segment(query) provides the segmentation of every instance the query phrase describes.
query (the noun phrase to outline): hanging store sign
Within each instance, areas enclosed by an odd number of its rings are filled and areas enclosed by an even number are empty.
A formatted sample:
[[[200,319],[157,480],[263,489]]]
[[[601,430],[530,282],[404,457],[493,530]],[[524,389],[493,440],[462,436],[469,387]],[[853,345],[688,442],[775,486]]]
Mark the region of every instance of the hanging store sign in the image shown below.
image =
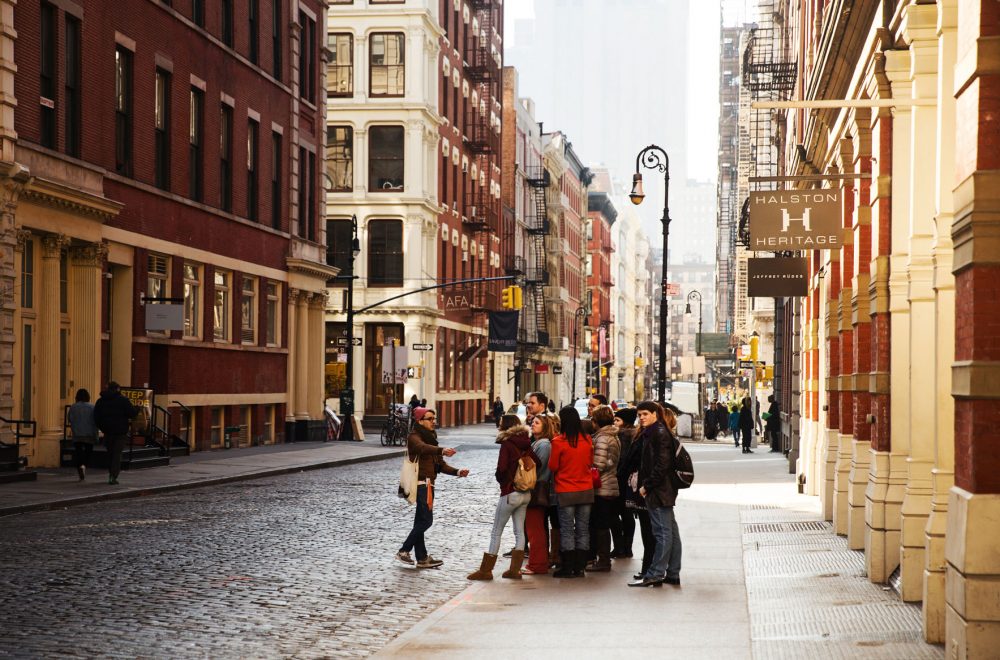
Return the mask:
[[[843,245],[843,208],[844,198],[842,189],[824,189],[808,191],[760,191],[750,193],[749,222],[750,250],[757,251],[837,249]]]
[[[381,380],[382,384],[405,384],[407,381],[407,372],[408,352],[405,346],[387,345],[382,347]]]
[[[473,298],[473,289],[469,288],[455,289],[444,292],[440,295],[441,301],[441,308],[445,311],[465,311],[471,309]]]
[[[809,273],[808,258],[785,257],[748,259],[747,274],[748,297],[789,297],[804,296],[808,294],[808,283]]]
[[[516,352],[517,344],[519,311],[490,311],[489,316],[489,327],[488,350],[499,352]]]

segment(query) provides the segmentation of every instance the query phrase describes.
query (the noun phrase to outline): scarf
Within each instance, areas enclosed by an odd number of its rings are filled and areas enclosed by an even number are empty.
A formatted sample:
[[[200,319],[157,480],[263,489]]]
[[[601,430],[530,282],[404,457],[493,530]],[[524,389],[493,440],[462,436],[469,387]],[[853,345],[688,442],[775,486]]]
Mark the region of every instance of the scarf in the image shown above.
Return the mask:
[[[417,423],[414,427],[414,432],[418,434],[423,442],[435,446],[439,445],[436,431],[427,429]]]

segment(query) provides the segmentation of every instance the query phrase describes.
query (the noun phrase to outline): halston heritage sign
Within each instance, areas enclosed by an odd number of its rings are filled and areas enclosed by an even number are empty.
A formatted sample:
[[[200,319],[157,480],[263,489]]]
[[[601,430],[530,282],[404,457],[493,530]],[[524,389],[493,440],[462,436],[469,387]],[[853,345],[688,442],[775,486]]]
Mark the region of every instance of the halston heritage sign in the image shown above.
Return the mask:
[[[748,258],[747,274],[748,296],[753,297],[788,297],[805,296],[808,292],[808,257],[777,257],[775,258]]]
[[[756,251],[836,249],[843,245],[843,189],[823,189],[818,190],[784,191],[759,191],[750,193],[749,222],[750,249]]]

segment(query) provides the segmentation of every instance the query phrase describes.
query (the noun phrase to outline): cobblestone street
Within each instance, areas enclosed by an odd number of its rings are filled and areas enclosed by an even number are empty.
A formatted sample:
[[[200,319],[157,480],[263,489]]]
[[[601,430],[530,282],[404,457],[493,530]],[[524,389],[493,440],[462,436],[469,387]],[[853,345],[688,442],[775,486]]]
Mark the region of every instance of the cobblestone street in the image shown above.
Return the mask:
[[[467,586],[465,574],[482,549],[492,516],[495,487],[492,476],[496,455],[489,427],[479,427],[441,443],[460,448],[450,463],[473,470],[468,480],[443,477],[428,542],[430,553],[446,561],[442,568],[426,571],[406,570],[391,557],[409,529],[414,509],[394,496],[400,465],[395,459],[129,500],[0,518],[0,657],[78,656],[177,657],[356,657],[375,651]]]

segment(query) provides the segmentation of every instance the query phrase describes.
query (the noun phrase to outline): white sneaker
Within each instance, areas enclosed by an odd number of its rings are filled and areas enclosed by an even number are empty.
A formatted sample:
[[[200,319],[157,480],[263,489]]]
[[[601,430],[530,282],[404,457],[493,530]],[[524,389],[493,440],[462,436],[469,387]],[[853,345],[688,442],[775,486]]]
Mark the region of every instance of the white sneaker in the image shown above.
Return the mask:
[[[413,565],[414,561],[411,556],[409,552],[400,551],[396,553],[395,557],[401,562],[408,565]]]

